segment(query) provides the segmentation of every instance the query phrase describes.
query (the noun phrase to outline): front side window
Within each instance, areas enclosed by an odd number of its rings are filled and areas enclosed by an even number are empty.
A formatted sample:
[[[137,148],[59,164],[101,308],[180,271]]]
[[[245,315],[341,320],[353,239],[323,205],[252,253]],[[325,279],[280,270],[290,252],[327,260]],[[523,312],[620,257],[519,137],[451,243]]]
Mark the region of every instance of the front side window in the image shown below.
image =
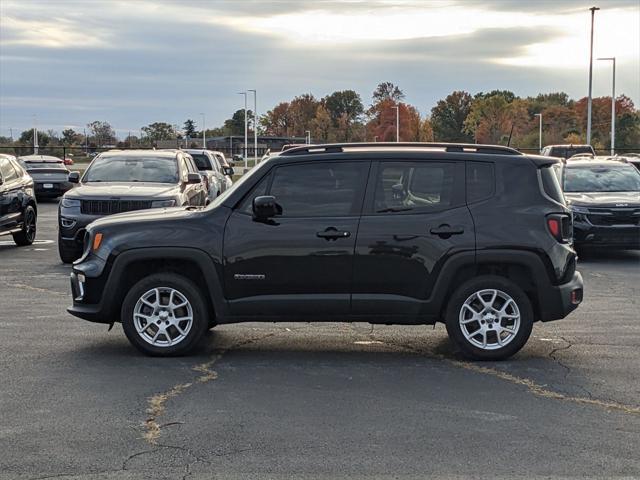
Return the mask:
[[[374,213],[383,213],[404,212],[445,209],[454,206],[458,202],[454,197],[454,184],[456,164],[452,163],[408,162],[382,162],[378,168],[374,204]]]
[[[640,174],[634,167],[625,165],[603,166],[566,167],[564,173],[564,192],[611,192],[634,191],[640,191]]]
[[[96,158],[83,177],[83,183],[94,182],[139,182],[162,183],[178,183],[178,166],[175,158],[167,157],[140,157],[111,156]]]
[[[344,216],[359,214],[360,210],[370,162],[321,162],[304,164],[283,166],[276,169],[269,193],[275,197],[277,202],[282,208],[282,216],[289,217]]]

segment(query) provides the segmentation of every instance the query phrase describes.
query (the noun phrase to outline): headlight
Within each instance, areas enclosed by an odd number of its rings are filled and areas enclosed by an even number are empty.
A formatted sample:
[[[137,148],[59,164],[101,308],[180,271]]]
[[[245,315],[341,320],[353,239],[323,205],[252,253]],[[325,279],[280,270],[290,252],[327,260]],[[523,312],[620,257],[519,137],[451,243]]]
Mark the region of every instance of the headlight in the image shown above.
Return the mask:
[[[171,200],[158,200],[152,201],[151,206],[152,208],[171,207],[175,206],[176,204],[175,200],[173,199],[169,199]]]
[[[72,199],[66,198],[63,197],[61,204],[62,207],[67,208],[80,207],[81,203],[81,201],[76,199]]]
[[[579,214],[588,214],[589,212],[589,211],[587,207],[577,206],[572,206],[570,207],[573,212]]]

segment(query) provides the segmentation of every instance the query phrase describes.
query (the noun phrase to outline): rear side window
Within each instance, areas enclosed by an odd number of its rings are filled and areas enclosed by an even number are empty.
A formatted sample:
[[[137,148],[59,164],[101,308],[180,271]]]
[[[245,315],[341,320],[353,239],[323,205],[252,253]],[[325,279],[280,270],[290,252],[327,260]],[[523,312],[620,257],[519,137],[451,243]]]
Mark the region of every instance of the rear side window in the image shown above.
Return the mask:
[[[471,203],[490,198],[495,193],[495,179],[494,166],[492,163],[480,162],[466,162],[466,193],[467,203]]]
[[[553,166],[546,166],[539,169],[540,173],[544,192],[547,196],[560,203],[564,204],[564,198],[558,177],[558,173]]]
[[[377,174],[374,202],[374,213],[418,212],[444,209],[456,206],[455,190],[454,186],[455,182],[456,163],[409,162],[381,162]]]

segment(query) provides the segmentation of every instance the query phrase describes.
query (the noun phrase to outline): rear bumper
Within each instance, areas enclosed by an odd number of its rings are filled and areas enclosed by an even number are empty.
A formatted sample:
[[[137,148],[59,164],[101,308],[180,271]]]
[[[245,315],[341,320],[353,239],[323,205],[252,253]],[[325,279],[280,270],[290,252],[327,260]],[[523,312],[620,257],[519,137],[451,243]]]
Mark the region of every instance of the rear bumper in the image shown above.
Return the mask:
[[[564,284],[556,286],[549,286],[539,291],[540,299],[540,320],[544,322],[556,320],[564,318],[577,308],[582,301],[584,288],[582,276],[579,272],[575,272],[570,281]]]
[[[62,196],[65,193],[72,188],[73,184],[69,182],[54,182],[38,181],[34,183],[34,188],[36,196],[42,198],[54,198]],[[52,188],[45,188],[45,185],[52,185]]]

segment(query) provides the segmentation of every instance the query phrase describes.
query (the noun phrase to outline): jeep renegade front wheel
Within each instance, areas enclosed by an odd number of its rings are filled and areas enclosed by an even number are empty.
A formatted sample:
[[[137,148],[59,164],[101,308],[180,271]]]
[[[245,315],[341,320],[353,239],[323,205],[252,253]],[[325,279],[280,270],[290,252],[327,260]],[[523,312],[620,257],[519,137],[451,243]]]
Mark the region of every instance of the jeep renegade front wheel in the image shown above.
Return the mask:
[[[195,346],[208,328],[209,322],[206,308],[199,288],[186,278],[175,274],[163,273],[151,275],[137,282],[125,297],[121,312],[121,319],[124,331],[130,342],[143,353],[154,356],[173,356],[185,354]]]
[[[476,360],[498,360],[507,358],[519,351],[526,343],[531,333],[533,321],[531,302],[525,293],[513,282],[506,278],[497,276],[482,276],[466,282],[457,289],[450,299],[446,311],[446,327],[451,340],[459,347],[463,355]]]

